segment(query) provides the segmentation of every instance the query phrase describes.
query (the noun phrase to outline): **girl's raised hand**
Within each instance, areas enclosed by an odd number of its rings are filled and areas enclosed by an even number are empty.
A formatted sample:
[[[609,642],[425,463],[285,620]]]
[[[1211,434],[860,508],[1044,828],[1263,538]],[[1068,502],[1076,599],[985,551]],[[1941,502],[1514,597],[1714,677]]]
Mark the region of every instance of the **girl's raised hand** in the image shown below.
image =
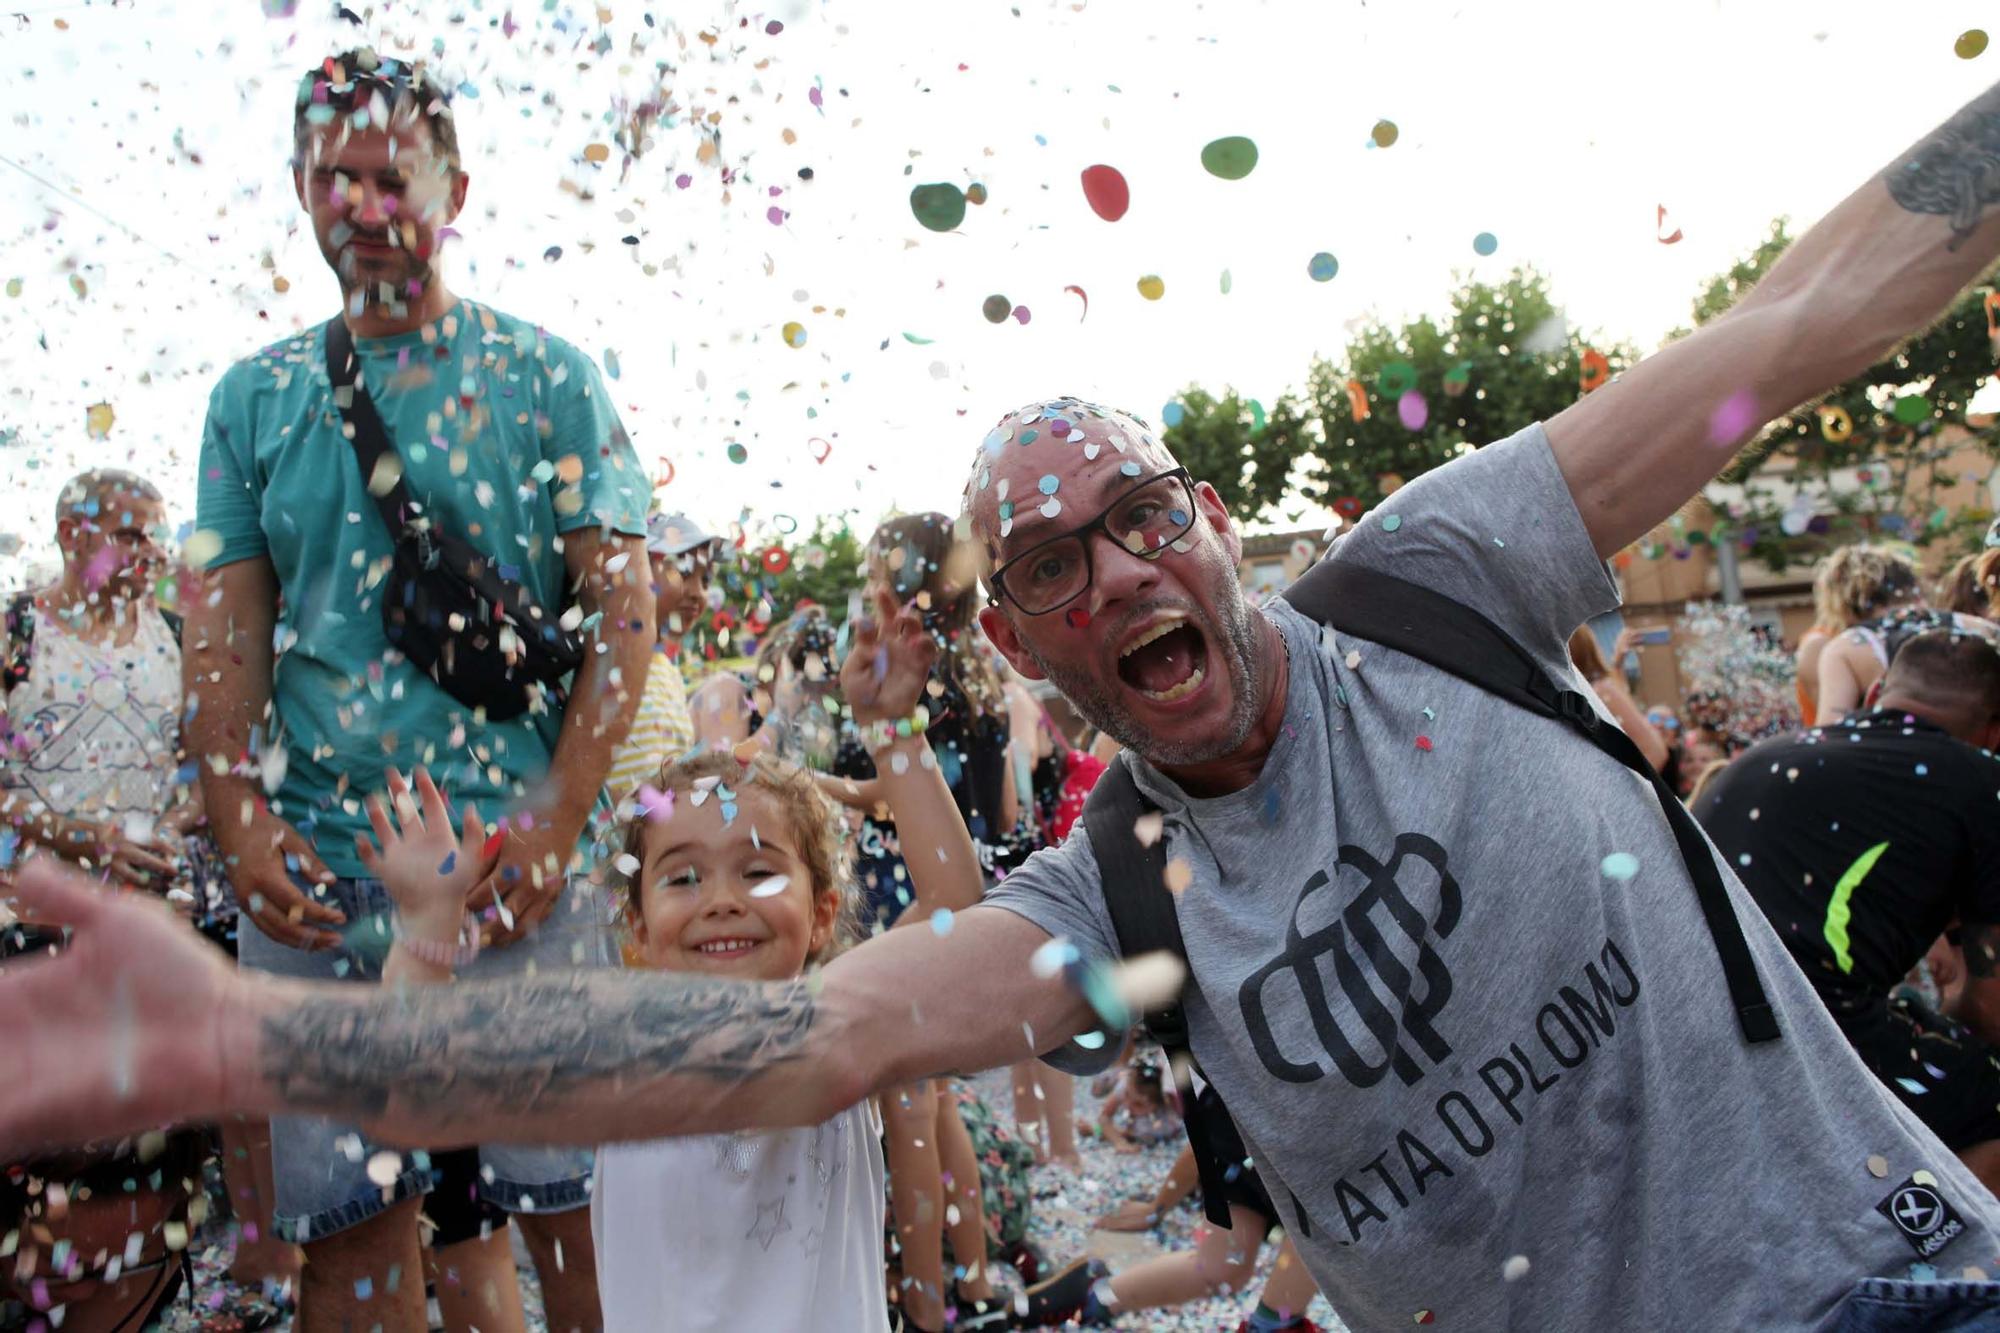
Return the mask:
[[[463,806],[463,834],[453,836],[450,806],[422,766],[414,770],[414,785],[393,767],[387,774],[387,804],[379,793],[368,796],[365,807],[376,841],[357,835],[356,850],[368,873],[381,880],[397,906],[405,932],[419,939],[455,940],[465,917],[467,893],[491,870],[497,850],[498,837],[489,840],[473,804]]]
[[[879,587],[875,592],[875,614],[858,617],[853,624],[850,648],[839,673],[842,692],[858,724],[908,718],[923,701],[926,685],[939,651],[936,642],[925,627],[914,603],[899,607],[891,591]]]

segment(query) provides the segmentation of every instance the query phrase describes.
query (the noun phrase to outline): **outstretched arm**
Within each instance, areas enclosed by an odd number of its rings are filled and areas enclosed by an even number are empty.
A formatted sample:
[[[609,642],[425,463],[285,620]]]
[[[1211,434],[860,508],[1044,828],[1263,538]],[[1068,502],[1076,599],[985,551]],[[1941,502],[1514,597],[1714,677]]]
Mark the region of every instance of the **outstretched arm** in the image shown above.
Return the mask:
[[[1728,314],[1646,360],[1548,422],[1549,441],[1599,554],[1609,557],[1666,519],[1708,482],[1767,421],[1881,361],[1894,345],[1933,318],[2000,253],[2000,227],[1986,214],[2000,198],[2000,86],[1984,93],[1858,189],[1795,243],[1754,289]]]
[[[837,959],[821,976],[788,983],[741,984],[673,973],[562,972],[498,983],[369,988],[303,984],[232,971],[223,956],[157,904],[97,890],[72,873],[37,861],[19,876],[22,915],[75,928],[72,944],[56,956],[0,966],[0,1010],[11,1017],[23,1077],[0,1081],[0,1160],[15,1160],[25,1151],[232,1113],[312,1112],[358,1119],[382,1136],[406,1142],[611,1140],[750,1127],[814,1124],[880,1087],[934,1073],[1007,1065],[1092,1027],[1089,1009],[1060,978],[1038,979],[1029,963],[1048,935],[1002,908],[970,908],[942,939],[927,931],[890,932]]]

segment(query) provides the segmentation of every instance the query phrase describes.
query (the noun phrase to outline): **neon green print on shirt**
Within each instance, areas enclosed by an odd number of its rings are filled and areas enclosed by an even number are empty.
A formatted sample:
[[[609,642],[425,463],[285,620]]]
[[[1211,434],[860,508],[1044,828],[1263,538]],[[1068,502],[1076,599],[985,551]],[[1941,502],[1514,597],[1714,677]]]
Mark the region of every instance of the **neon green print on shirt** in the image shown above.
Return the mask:
[[[1884,842],[1867,849],[1847,870],[1837,882],[1828,907],[1823,932],[1825,938],[1834,951],[1836,962],[1843,973],[1851,973],[1853,969],[1847,927],[1851,918],[1850,901],[1853,894],[1891,844]]]

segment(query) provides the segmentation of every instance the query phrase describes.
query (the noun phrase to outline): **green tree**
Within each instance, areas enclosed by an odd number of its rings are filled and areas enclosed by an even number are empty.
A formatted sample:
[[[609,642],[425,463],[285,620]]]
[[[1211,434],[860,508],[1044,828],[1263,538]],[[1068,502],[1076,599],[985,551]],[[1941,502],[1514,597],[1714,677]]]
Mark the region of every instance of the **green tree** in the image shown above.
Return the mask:
[[[1542,274],[1521,266],[1500,283],[1464,282],[1454,291],[1442,322],[1425,315],[1397,329],[1377,321],[1360,330],[1338,361],[1314,361],[1292,447],[1312,458],[1306,469],[1308,494],[1349,517],[1372,507],[1403,483],[1464,453],[1555,415],[1579,398],[1587,355],[1593,349],[1605,359],[1592,378],[1608,378],[1638,359],[1630,344],[1585,339],[1568,325]],[[1350,383],[1357,384],[1365,411],[1358,413]]]
[[[1290,469],[1297,450],[1293,438],[1300,420],[1297,402],[1284,397],[1269,414],[1260,402],[1240,398],[1233,388],[1223,388],[1220,398],[1193,384],[1185,389],[1167,415],[1176,418],[1162,430],[1165,442],[1196,480],[1206,480],[1215,487],[1228,511],[1241,522],[1256,522],[1281,503],[1287,493]]]
[[[1829,547],[1876,536],[1903,539],[1923,548],[1943,542],[1952,554],[1971,545],[1991,515],[1981,506],[1951,513],[1939,503],[1941,489],[1957,480],[1944,471],[1948,458],[1963,442],[1954,431],[1950,443],[1939,438],[1946,424],[1965,427],[1990,458],[2000,456],[2000,430],[1968,422],[1966,405],[1994,370],[1995,348],[1989,335],[1986,303],[1994,275],[1991,271],[1942,317],[1882,360],[1817,400],[1771,423],[1723,475],[1722,481],[1743,486],[1740,500],[1732,494],[1715,536],[1733,538],[1750,554],[1777,568],[1812,559]],[[1704,285],[1692,305],[1697,326],[1725,314],[1771,267],[1792,241],[1782,217],[1748,256]]]
[[[844,517],[823,516],[816,520],[810,536],[768,534],[760,543],[748,543],[745,548],[746,574],[751,576],[774,617],[785,617],[804,599],[823,606],[834,620],[844,620],[849,594],[862,585],[863,538],[855,533]],[[761,566],[762,552],[774,545],[782,547],[790,557],[788,567],[774,576]]]

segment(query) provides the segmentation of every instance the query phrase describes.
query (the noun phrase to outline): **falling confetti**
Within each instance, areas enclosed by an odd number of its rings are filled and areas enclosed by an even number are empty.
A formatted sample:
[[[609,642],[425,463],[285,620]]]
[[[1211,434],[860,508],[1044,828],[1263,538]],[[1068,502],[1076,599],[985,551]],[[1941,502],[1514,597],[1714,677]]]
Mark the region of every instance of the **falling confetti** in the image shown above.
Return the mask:
[[[996,324],[1003,323],[1010,315],[1011,303],[1004,295],[995,294],[988,297],[982,304],[982,313],[987,321]]]
[[[1140,295],[1145,299],[1151,301],[1157,301],[1163,297],[1165,290],[1165,285],[1162,279],[1156,275],[1147,275],[1138,280],[1137,287]]]
[[[1609,361],[1602,353],[1593,348],[1585,348],[1581,356],[1580,373],[1580,390],[1585,393],[1593,392],[1608,381],[1610,374]]]
[[[918,222],[931,231],[948,232],[958,227],[965,217],[966,197],[958,186],[948,183],[934,183],[915,186],[910,195],[911,209]]]
[[[1249,175],[1257,165],[1259,154],[1255,143],[1247,137],[1231,136],[1212,141],[1201,150],[1200,158],[1203,166],[1210,174],[1225,180],[1239,180]]]
[[[794,348],[800,348],[806,345],[807,339],[807,331],[802,323],[795,321],[790,321],[782,326],[781,335],[787,346]]]
[[[1091,208],[1099,217],[1108,222],[1116,222],[1126,214],[1130,203],[1129,187],[1123,175],[1116,169],[1107,165],[1098,164],[1086,168],[1081,174],[1081,183],[1086,200]]]
[[[1161,417],[1163,425],[1169,429],[1180,426],[1185,418],[1185,408],[1180,401],[1171,401],[1162,406]],[[1136,464],[1128,463],[1122,466],[1132,468],[1132,472],[1126,475],[1136,475],[1139,469]]]
[[[1082,307],[1079,317],[1080,324],[1087,317],[1089,302],[1087,292],[1079,285],[1068,285],[1063,288],[1065,293],[1073,293],[1077,295],[1082,303]]]
[[[1313,255],[1309,261],[1308,268],[1309,275],[1315,282],[1328,282],[1338,273],[1338,261],[1331,253],[1322,251]]]
[[[107,402],[99,402],[88,407],[86,413],[86,429],[90,438],[98,440],[106,439],[115,423],[116,415],[113,406]]]
[[[730,462],[734,464],[741,464],[747,461],[748,452],[746,446],[738,442],[732,442],[727,447],[726,454]]]
[[[1960,59],[1971,60],[1983,54],[1988,44],[1988,35],[1982,29],[1970,29],[1959,35],[1954,44],[1954,52]]]
[[[1661,244],[1674,244],[1682,241],[1682,230],[1676,225],[1670,234],[1667,229],[1668,210],[1662,204],[1657,206],[1656,219],[1656,230],[1657,238]]]
[[[1396,124],[1389,119],[1377,120],[1371,131],[1371,140],[1376,147],[1387,148],[1396,143],[1400,133]]]
[[[1489,256],[1495,253],[1498,247],[1497,237],[1492,232],[1481,232],[1475,236],[1472,244],[1475,253],[1481,256]]]
[[[1401,422],[1405,428],[1413,432],[1422,430],[1428,422],[1429,408],[1426,399],[1414,388],[1398,397],[1398,414]]]

